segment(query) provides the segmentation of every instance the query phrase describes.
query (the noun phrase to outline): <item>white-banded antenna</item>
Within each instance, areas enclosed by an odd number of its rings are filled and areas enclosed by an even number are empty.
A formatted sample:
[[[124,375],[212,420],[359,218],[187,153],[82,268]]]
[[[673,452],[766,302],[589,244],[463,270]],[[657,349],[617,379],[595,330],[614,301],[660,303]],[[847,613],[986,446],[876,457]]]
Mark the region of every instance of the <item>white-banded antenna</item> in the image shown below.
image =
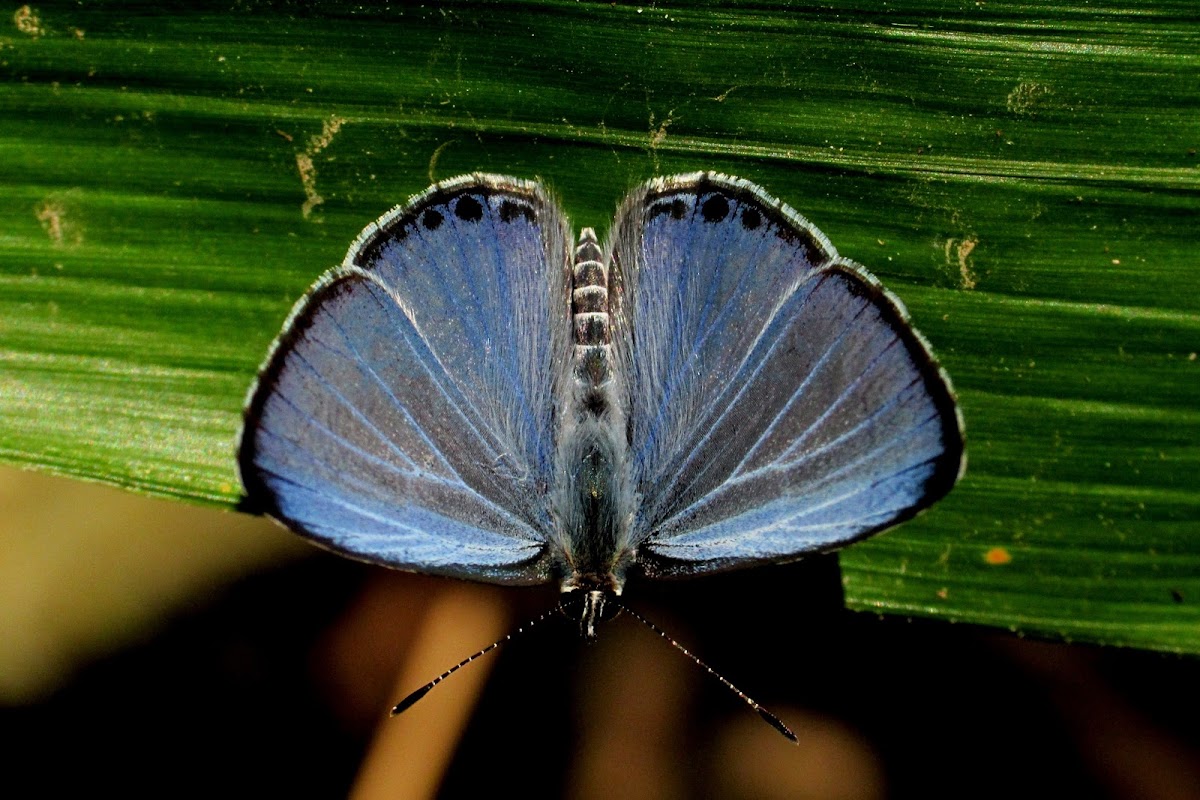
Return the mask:
[[[655,624],[617,600],[615,596],[608,595],[606,602],[627,613],[647,627],[721,683],[751,708],[766,722],[793,743],[799,744],[798,738],[792,730],[786,726],[780,718],[762,706]],[[401,714],[420,700],[436,686],[460,669],[509,641],[525,633],[554,613],[565,610],[560,603],[501,638],[462,660],[407,696],[393,707],[390,715],[395,716]]]
[[[690,659],[709,674],[718,680],[757,713],[765,721],[794,744],[799,744],[798,738],[794,732],[784,724],[781,719],[758,703],[722,675],[684,647],[666,632],[634,610],[621,603],[614,597],[609,597],[608,602],[628,613]]]
[[[526,632],[559,609],[555,606],[496,641],[464,659],[439,675],[422,687],[412,692],[392,708],[391,715],[395,716],[404,712],[425,696],[433,688],[460,669],[502,645]]]

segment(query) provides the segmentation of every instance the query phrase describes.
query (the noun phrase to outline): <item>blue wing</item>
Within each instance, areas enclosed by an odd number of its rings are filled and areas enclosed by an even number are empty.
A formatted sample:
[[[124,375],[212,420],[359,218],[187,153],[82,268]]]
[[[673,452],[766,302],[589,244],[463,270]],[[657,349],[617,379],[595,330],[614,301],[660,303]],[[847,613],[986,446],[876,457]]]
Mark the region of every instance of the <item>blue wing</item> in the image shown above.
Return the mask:
[[[628,388],[626,397],[633,485],[641,500],[631,538],[648,574],[688,574],[796,557],[841,546],[906,519],[947,493],[964,465],[961,422],[950,385],[900,303],[859,265],[838,257],[831,243],[800,215],[748,182],[711,173],[653,180],[625,200],[612,232],[614,345]]]
[[[295,307],[249,395],[239,459],[248,504],[330,548],[361,559],[400,568],[508,583],[546,581],[546,543],[553,530],[546,499],[551,482],[555,388],[569,361],[568,284],[570,235],[564,215],[537,184],[496,176],[470,175],[439,184],[367,227],[350,250],[342,266],[324,275]]]

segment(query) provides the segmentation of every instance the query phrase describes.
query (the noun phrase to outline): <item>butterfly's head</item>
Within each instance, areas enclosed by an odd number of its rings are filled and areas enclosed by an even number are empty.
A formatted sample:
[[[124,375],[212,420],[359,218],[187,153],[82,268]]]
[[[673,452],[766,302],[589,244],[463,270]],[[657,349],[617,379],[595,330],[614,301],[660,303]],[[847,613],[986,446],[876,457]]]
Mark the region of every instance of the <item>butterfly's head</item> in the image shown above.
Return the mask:
[[[565,614],[578,619],[582,636],[588,640],[596,638],[596,622],[613,617],[621,609],[614,599],[622,593],[625,580],[623,570],[604,573],[575,571],[561,582],[563,596],[558,608]]]
[[[581,636],[589,640],[596,639],[596,625],[599,621],[609,619],[621,610],[615,600],[616,592],[609,590],[592,589],[584,591],[577,590],[565,595],[563,600],[559,605],[559,609],[566,615],[578,618]]]

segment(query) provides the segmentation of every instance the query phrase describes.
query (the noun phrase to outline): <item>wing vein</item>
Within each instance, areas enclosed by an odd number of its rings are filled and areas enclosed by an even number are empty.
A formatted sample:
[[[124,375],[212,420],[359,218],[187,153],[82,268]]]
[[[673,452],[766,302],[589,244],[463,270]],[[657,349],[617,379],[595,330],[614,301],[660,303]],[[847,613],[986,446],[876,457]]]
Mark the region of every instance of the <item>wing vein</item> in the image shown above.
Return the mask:
[[[750,374],[742,381],[738,391],[689,452],[687,458],[677,471],[676,475],[683,475],[686,469],[697,456],[702,446],[706,444],[728,416],[732,413],[754,382],[767,366],[776,351],[787,338],[788,327],[784,327],[776,337]],[[846,322],[836,339],[827,347],[792,396],[799,396],[822,368],[833,351],[837,349],[858,317],[865,311],[865,306]],[[682,486],[675,484],[677,490],[671,493],[674,498],[684,496],[710,471],[712,461],[699,468],[688,482]],[[797,319],[808,305],[810,300],[827,278],[827,274],[821,276],[817,284],[805,297],[795,314]],[[674,512],[660,522],[679,516],[711,494],[707,492],[683,509]],[[764,326],[763,334],[754,342],[756,347],[769,326]],[[749,357],[741,363],[746,363]]]

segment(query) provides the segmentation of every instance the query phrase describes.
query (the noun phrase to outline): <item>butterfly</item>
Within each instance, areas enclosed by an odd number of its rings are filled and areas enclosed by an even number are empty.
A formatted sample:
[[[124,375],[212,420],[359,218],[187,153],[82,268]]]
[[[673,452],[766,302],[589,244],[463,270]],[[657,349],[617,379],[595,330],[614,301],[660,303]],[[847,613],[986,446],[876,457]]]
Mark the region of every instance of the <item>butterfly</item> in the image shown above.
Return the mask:
[[[591,227],[574,236],[566,216],[546,187],[535,181],[476,173],[437,183],[364,228],[340,265],[320,277],[289,315],[248,394],[238,457],[248,505],[331,550],[388,567],[504,584],[554,583],[576,598],[585,636],[632,579],[693,575],[790,560],[844,546],[906,520],[946,495],[965,468],[963,423],[950,382],[899,300],[862,266],[841,256],[816,226],[751,182],[711,172],[651,179],[621,201],[603,247]]]

